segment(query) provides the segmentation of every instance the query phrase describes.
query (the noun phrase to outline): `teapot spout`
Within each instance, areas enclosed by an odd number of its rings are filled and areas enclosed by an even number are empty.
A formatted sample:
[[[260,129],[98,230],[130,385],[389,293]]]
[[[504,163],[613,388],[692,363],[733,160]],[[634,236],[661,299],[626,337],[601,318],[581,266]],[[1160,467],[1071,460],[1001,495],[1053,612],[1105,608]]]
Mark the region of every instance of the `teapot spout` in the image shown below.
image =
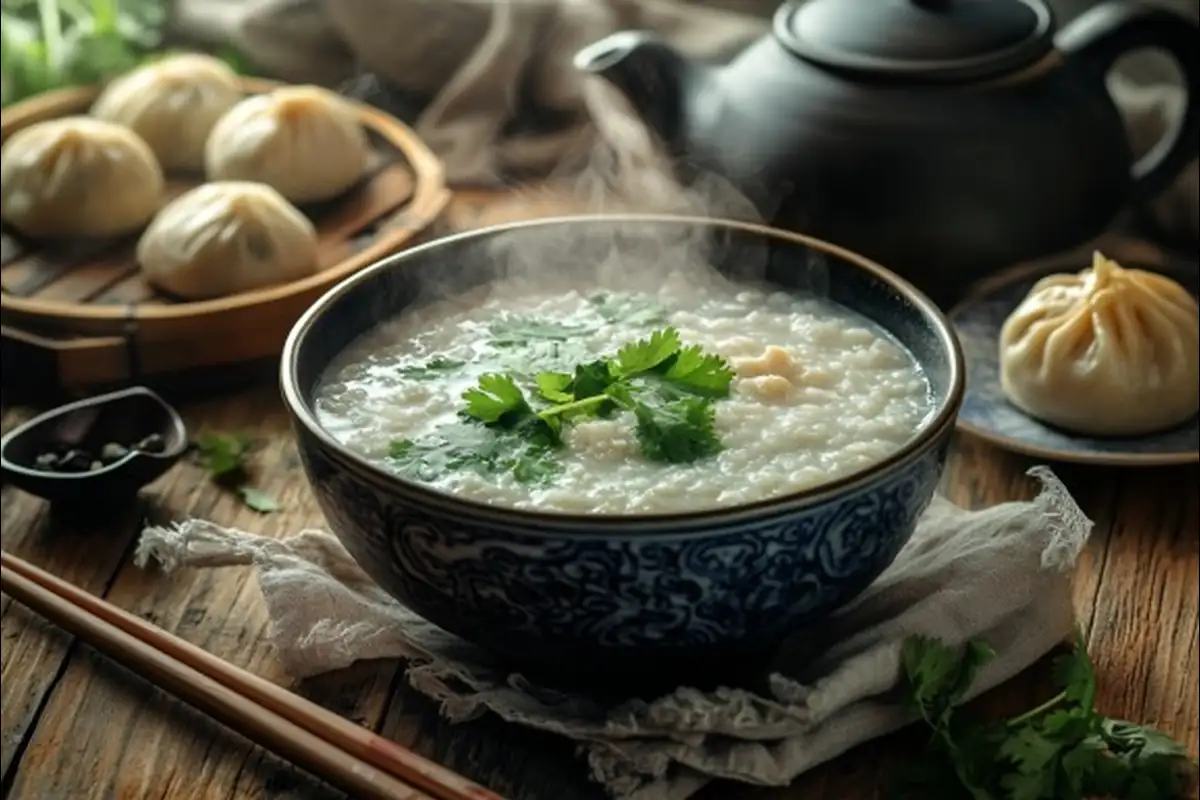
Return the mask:
[[[625,31],[610,35],[580,50],[573,59],[576,69],[602,77],[624,95],[642,119],[671,151],[681,151],[686,93],[693,90],[699,68],[654,34],[643,31]]]

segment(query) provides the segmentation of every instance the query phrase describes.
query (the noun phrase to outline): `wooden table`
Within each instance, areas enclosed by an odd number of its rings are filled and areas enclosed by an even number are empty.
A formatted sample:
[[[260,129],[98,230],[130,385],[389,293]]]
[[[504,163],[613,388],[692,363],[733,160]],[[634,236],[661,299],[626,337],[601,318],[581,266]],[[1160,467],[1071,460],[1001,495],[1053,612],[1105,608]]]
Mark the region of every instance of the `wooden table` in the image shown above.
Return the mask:
[[[3,797],[18,800],[262,798],[334,798],[342,795],[127,673],[4,596],[0,621]],[[305,480],[273,381],[269,380],[222,397],[181,404],[191,432],[253,430],[267,443],[257,458],[258,484],[281,500],[282,511],[262,517],[211,485],[198,465],[183,462],[145,492],[140,506],[114,522],[94,526],[57,518],[43,502],[5,485],[0,516],[3,549],[16,553],[238,665],[286,683],[264,639],[265,612],[249,568],[164,575],[133,566],[130,552],[143,522],[196,516],[274,536],[323,523]],[[1057,468],[1097,527],[1077,572],[1076,604],[1099,674],[1102,711],[1158,726],[1198,753],[1197,648],[1200,527],[1196,466],[1149,470]],[[517,800],[600,800],[604,794],[587,780],[568,743],[485,719],[454,727],[441,721],[433,704],[406,687],[397,663],[368,663],[295,686],[296,690]],[[902,734],[862,747],[776,791],[715,784],[700,796],[705,800],[853,800],[874,797],[888,766],[910,746]],[[1033,463],[968,439],[954,447],[943,486],[950,499],[972,508],[1029,496],[1036,489],[1023,472]],[[1044,661],[982,700],[993,709],[1029,706],[1047,693],[1048,664]],[[450,211],[455,225],[476,224],[480,205],[468,199]],[[28,415],[29,409],[4,409],[4,431]],[[490,214],[512,214],[492,204],[483,208]]]

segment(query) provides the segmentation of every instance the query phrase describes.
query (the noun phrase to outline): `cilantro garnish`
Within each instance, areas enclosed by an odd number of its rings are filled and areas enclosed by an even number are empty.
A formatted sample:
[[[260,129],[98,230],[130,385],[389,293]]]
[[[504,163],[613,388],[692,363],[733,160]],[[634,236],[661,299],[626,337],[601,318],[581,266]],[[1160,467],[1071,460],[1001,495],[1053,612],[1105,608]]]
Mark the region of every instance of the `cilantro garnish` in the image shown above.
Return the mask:
[[[437,357],[423,363],[400,367],[398,371],[401,376],[416,380],[425,380],[440,377],[446,373],[453,372],[465,366],[465,361],[441,357]]]
[[[623,376],[630,376],[651,371],[667,360],[678,354],[681,346],[677,330],[671,328],[667,328],[652,334],[649,338],[625,345],[619,350],[615,360],[617,373]]]
[[[475,424],[442,425],[435,435],[418,440],[405,440],[393,442],[390,449],[390,460],[395,469],[402,474],[418,480],[433,481],[448,472],[471,471],[485,475],[511,472],[519,482],[529,484],[546,484],[561,471],[561,464],[553,455],[555,443],[550,440],[523,436],[517,431],[495,430]]]
[[[903,667],[910,709],[933,731],[927,747],[928,759],[905,770],[890,796],[897,798],[962,798],[966,800],[1082,800],[1093,797],[1110,797],[1125,800],[1171,800],[1184,797],[1195,776],[1195,764],[1183,746],[1154,729],[1106,717],[1094,708],[1097,681],[1081,635],[1072,653],[1057,660],[1055,673],[1062,692],[1026,713],[988,724],[971,721],[957,708],[981,668],[994,656],[984,643],[974,642],[959,650],[932,639],[914,635],[903,644]]]
[[[242,434],[207,433],[199,436],[195,444],[198,457],[201,464],[215,481],[239,481],[245,477],[247,462],[253,446],[252,438]]]
[[[675,402],[656,407],[640,402],[634,403],[633,410],[636,420],[635,434],[644,454],[652,460],[674,463],[687,463],[714,455],[720,451],[721,443],[715,428],[714,406],[708,400],[696,397],[684,397]]]
[[[565,341],[589,331],[585,326],[543,321],[517,315],[505,314],[489,325],[489,331],[493,337],[492,344],[498,347],[507,347],[526,343],[533,340]]]
[[[534,413],[513,378],[492,374],[481,377],[479,386],[465,393],[465,415],[486,424],[497,424],[506,413],[520,417],[532,415],[543,422],[552,423],[588,416],[604,416],[618,409],[634,413],[636,437],[646,458],[673,463],[689,463],[720,451],[720,442],[715,430],[712,399],[728,396],[733,372],[721,357],[705,354],[697,347],[683,348],[677,330],[668,327],[620,348],[615,356],[577,365],[572,373],[546,371],[535,376],[539,396],[553,404]],[[657,391],[665,386],[669,392]]]
[[[463,393],[462,424],[441,429],[435,436],[393,443],[391,461],[400,472],[429,482],[448,472],[467,469],[484,474],[511,472],[523,483],[544,483],[559,473],[553,452],[562,446],[561,426],[583,418],[607,416],[622,410],[632,415],[636,440],[645,458],[670,463],[690,463],[720,452],[721,444],[715,426],[714,400],[728,396],[734,372],[721,357],[703,353],[699,347],[683,347],[677,330],[668,327],[620,348],[615,355],[575,365],[571,371],[543,371],[532,377],[534,405],[513,375],[497,373],[482,374],[475,386]]]
[[[667,310],[654,302],[641,297],[618,294],[599,293],[588,297],[588,301],[597,314],[608,322],[641,327],[664,324],[668,318]]]
[[[269,513],[280,509],[279,504],[273,497],[249,484],[249,461],[254,448],[254,440],[243,434],[206,433],[198,437],[195,447],[200,464],[209,474],[211,480],[216,484],[235,493],[247,507],[260,513]]]
[[[480,377],[477,386],[464,393],[463,398],[467,403],[464,413],[468,416],[486,424],[498,423],[506,416],[520,417],[532,413],[522,391],[510,376],[490,373]]]

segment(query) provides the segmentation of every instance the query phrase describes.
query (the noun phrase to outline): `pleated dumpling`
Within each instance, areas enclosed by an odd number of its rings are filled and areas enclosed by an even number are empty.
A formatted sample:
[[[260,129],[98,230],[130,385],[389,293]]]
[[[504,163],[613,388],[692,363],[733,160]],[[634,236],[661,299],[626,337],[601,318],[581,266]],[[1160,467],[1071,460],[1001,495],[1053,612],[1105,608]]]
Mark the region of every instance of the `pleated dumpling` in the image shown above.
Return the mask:
[[[164,169],[202,170],[204,166],[204,149],[209,134],[220,117],[242,99],[238,76],[228,65],[216,58],[200,54],[178,54],[140,67],[110,82],[92,106],[91,116],[128,127],[146,141]]]
[[[1051,275],[1038,282],[1006,321],[1000,334],[999,349],[1002,388],[1010,401],[1030,415],[1067,430],[1095,436],[1141,436],[1180,424],[1196,414],[1200,404],[1200,312],[1195,298],[1178,283],[1162,275],[1136,269],[1125,269],[1097,252],[1092,267],[1077,274]]]
[[[312,223],[275,190],[262,184],[247,182],[215,182],[199,186],[176,199],[160,212],[138,242],[137,258],[147,281],[171,294],[186,299],[199,300],[234,294],[297,280],[317,271],[317,236]]]
[[[348,103],[333,92],[314,86],[290,86],[243,100],[220,119],[210,135],[206,149],[206,172],[210,180],[256,181],[270,185],[293,203],[308,203],[329,199],[343,193],[361,179],[367,166],[370,152],[367,137]]]
[[[125,127],[81,116],[71,116],[35,123],[11,135],[0,152],[0,219],[30,237],[104,237],[130,233],[146,224],[159,208],[164,193],[164,177],[154,154],[142,139]]]

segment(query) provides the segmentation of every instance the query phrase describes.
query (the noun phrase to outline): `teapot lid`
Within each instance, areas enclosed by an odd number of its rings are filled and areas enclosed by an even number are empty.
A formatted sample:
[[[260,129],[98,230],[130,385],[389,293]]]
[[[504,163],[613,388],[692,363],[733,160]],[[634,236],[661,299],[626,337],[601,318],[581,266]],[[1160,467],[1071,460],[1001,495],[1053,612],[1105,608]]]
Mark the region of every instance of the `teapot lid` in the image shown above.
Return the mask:
[[[793,0],[781,6],[774,18],[774,34],[783,46],[802,58],[831,68],[855,72],[902,77],[967,80],[1007,72],[1038,59],[1051,49],[1054,24],[1051,12],[1041,0]]]

